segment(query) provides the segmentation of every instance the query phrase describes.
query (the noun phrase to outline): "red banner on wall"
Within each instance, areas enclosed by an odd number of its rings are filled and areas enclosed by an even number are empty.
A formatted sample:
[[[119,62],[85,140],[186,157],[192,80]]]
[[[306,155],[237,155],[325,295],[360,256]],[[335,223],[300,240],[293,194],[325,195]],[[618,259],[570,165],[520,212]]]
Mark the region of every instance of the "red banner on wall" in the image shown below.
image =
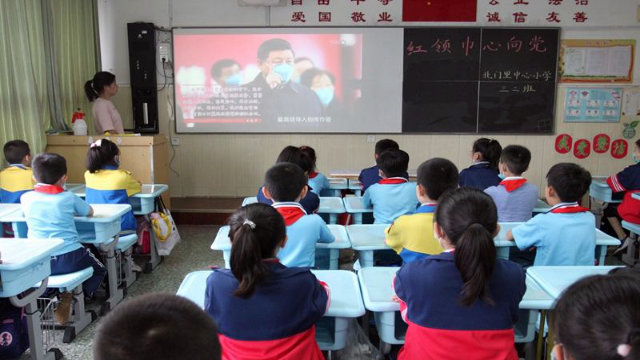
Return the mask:
[[[476,22],[477,0],[403,0],[403,21],[447,22]]]

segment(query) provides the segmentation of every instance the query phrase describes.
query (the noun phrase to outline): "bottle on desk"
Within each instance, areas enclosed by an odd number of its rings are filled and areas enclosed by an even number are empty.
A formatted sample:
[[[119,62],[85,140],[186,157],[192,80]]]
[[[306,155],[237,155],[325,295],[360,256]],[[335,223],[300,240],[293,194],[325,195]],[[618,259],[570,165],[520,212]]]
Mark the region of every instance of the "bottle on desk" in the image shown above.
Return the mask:
[[[73,113],[72,120],[72,127],[74,135],[79,136],[86,136],[87,134],[87,125],[84,119],[85,113],[79,108]]]

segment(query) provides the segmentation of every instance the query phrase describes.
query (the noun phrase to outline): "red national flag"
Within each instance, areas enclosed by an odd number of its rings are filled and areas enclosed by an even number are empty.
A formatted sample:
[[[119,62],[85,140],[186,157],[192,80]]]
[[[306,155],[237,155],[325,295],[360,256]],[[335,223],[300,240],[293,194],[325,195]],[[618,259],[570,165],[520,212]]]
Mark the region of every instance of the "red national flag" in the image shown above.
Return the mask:
[[[445,22],[476,22],[477,0],[403,0],[403,21]]]

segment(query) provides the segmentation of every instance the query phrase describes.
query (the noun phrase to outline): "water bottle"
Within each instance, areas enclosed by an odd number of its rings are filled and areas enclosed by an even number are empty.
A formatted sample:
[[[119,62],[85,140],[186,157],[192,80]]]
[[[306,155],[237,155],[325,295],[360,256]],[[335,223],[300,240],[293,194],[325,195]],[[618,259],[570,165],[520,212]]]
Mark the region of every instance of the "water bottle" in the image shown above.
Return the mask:
[[[86,136],[87,134],[87,125],[84,119],[84,111],[83,113],[79,107],[74,113],[72,119],[72,127],[74,135],[79,136]]]

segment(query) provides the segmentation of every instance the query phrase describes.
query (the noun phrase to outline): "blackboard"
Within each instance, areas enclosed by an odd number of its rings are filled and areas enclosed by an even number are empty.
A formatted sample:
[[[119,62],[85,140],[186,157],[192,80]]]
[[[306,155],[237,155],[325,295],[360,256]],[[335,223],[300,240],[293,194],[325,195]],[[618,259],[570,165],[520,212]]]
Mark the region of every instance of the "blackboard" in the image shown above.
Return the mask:
[[[552,133],[555,100],[557,57],[559,29],[510,28],[406,28],[404,34],[404,50],[403,103],[402,132],[513,133]]]

